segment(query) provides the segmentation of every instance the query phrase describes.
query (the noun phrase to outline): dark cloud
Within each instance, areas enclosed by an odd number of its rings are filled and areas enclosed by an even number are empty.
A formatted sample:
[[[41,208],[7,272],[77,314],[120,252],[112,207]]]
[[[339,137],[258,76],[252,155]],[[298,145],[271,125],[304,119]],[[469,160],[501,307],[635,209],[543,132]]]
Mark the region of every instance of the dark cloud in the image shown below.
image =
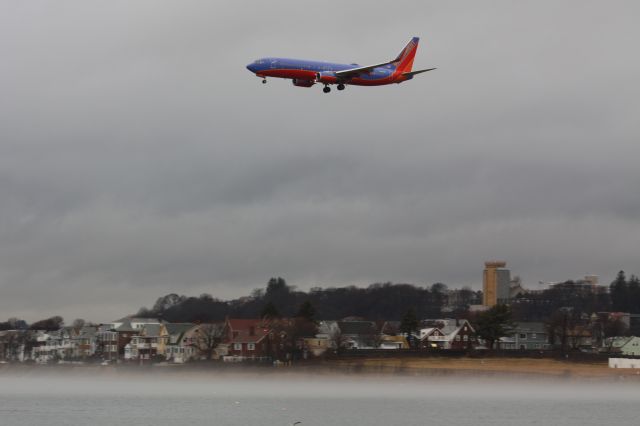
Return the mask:
[[[526,285],[596,273],[607,282],[620,267],[636,273],[640,222],[638,147],[640,101],[637,18],[640,7],[634,2],[544,1],[533,4],[458,2],[401,2],[390,12],[361,1],[309,8],[287,1],[242,5],[235,2],[44,2],[11,2],[0,6],[0,262],[0,318],[18,314],[31,320],[54,313],[103,321],[129,312],[167,292],[237,297],[279,275],[300,288],[391,281],[480,286],[483,260],[504,257]],[[368,63],[392,57],[413,34],[423,37],[415,66],[439,69],[398,87],[355,88],[325,96],[317,89],[296,89],[283,80],[263,86],[243,66],[257,57],[273,55]]]

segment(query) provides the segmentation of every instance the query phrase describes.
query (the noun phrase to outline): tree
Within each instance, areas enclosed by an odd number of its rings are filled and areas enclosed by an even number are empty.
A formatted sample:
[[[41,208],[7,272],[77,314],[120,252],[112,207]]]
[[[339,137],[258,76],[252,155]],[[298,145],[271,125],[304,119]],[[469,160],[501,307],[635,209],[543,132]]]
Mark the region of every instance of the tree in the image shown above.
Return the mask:
[[[306,320],[310,322],[315,322],[315,317],[316,311],[315,309],[309,300],[306,300],[299,308],[295,316],[297,318],[301,318]]]
[[[5,322],[0,322],[0,331],[11,330],[24,330],[28,329],[28,327],[27,323],[23,320],[14,317],[10,318]]]
[[[563,307],[556,310],[549,318],[546,324],[550,343],[553,345],[560,344],[561,351],[566,352],[569,347],[577,348],[581,339],[586,331],[586,327],[581,318],[582,316],[580,311],[571,307]]]
[[[419,325],[418,319],[415,312],[414,308],[410,307],[406,312],[402,319],[400,326],[400,332],[404,334],[405,336],[410,337],[413,333],[418,331]]]
[[[55,331],[60,329],[64,324],[64,319],[60,316],[56,316],[37,321],[30,326],[30,330],[36,330]]]
[[[415,347],[417,344],[413,333],[417,333],[419,328],[419,323],[414,308],[410,307],[406,312],[402,319],[400,326],[400,332],[405,335],[410,346],[411,347]]]
[[[79,332],[85,324],[85,320],[83,319],[78,319],[75,319],[72,324],[73,329],[77,332]]]
[[[610,286],[610,295],[614,310],[621,311],[628,311],[629,299],[629,288],[624,271],[620,270],[615,279]]]
[[[473,304],[475,294],[473,290],[472,290],[467,286],[466,286],[459,290],[459,295],[461,304],[466,307],[470,306],[469,305]]]
[[[151,311],[156,314],[156,315],[165,311],[183,302],[186,298],[186,296],[182,296],[172,293],[159,298],[158,298]]]
[[[271,278],[267,285],[266,293],[266,297],[271,298],[277,298],[287,294],[290,292],[290,289],[286,282],[283,278],[280,277],[276,278]]]
[[[280,318],[280,313],[272,302],[268,302],[264,307],[261,313],[261,318],[264,319],[271,319]]]
[[[23,330],[12,330],[7,332],[4,336],[4,345],[0,345],[4,347],[4,354],[0,354],[1,355],[6,359],[13,361],[18,361],[22,360],[22,356],[25,352],[25,346],[27,342],[27,331]]]
[[[616,318],[617,319],[610,320],[605,323],[603,332],[605,338],[623,336],[627,336],[629,331],[628,327],[622,319]]]
[[[224,324],[209,323],[201,324],[195,331],[195,345],[201,355],[204,355],[207,360],[211,360],[217,346],[222,342],[223,338]]]
[[[476,331],[479,337],[487,341],[489,349],[493,349],[496,341],[503,337],[509,336],[513,334],[515,328],[515,324],[512,320],[512,314],[510,308],[504,304],[497,304],[486,311],[479,314],[477,320],[477,326]]]
[[[629,278],[627,292],[628,290],[628,312],[633,313],[640,313],[640,280],[637,276],[632,274]]]

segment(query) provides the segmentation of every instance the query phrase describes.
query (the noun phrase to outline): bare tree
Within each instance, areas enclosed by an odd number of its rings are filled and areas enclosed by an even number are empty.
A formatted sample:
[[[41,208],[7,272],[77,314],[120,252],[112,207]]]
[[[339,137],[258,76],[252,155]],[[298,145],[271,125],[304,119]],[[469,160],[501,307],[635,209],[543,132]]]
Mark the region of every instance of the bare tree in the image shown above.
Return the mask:
[[[12,361],[17,361],[21,360],[21,355],[24,354],[25,346],[27,338],[27,333],[22,330],[18,331],[10,331],[5,334],[4,339],[4,345],[5,353],[3,354],[5,359]]]
[[[195,330],[194,343],[200,354],[205,356],[207,360],[213,359],[213,355],[217,346],[222,342],[224,325],[219,323],[205,323],[207,324],[202,324]]]
[[[73,321],[72,326],[74,330],[74,331],[79,332],[85,324],[86,323],[84,319],[82,319],[78,318]]]

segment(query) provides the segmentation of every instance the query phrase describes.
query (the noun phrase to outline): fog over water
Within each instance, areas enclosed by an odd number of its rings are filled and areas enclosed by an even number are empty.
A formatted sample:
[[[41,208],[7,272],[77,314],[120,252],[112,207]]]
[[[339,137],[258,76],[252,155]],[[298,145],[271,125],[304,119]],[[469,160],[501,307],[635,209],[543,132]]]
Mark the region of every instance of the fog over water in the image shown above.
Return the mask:
[[[197,377],[186,377],[175,375],[152,377],[141,375],[122,377],[69,377],[53,374],[42,377],[28,376],[0,376],[0,425],[173,425],[177,424],[192,425],[288,425],[300,420],[305,425],[485,425],[530,425],[539,424],[575,426],[594,425],[635,425],[636,412],[635,407],[640,399],[640,392],[636,384],[591,382],[555,381],[440,379],[421,377],[400,378],[266,375],[237,377],[212,373]]]

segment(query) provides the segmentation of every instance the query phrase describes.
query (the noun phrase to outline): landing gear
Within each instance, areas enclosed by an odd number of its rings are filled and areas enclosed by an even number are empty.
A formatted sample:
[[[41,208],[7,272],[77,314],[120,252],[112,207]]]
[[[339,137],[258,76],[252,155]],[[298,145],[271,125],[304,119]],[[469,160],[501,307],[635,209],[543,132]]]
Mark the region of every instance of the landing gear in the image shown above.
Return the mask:
[[[345,85],[343,84],[338,84],[337,87],[338,90],[341,91],[345,89]]]
[[[262,84],[266,84],[267,82],[266,78],[263,78],[262,83]]]
[[[331,90],[331,88],[327,85],[323,88],[323,92],[325,93],[329,93]]]

